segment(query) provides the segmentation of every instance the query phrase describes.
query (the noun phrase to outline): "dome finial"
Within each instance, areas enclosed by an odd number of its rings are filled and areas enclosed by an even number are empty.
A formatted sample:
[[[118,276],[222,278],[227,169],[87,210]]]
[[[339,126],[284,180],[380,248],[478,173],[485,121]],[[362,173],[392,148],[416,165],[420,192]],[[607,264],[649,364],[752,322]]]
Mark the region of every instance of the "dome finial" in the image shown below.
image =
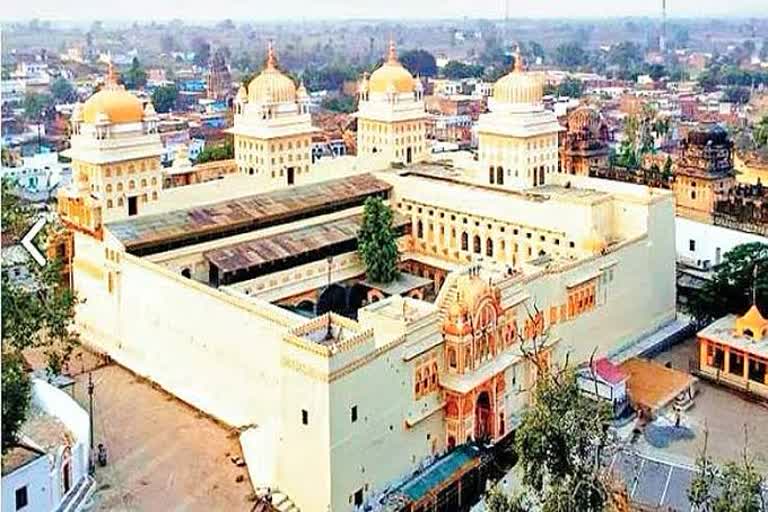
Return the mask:
[[[268,51],[266,65],[266,69],[276,69],[277,65],[277,60],[275,52],[274,47],[273,41],[270,39],[268,43]]]
[[[514,55],[514,71],[517,72],[521,72],[524,70],[523,65],[523,61],[521,53],[519,43],[517,46],[516,44],[516,49]]]
[[[396,49],[394,38],[391,37],[389,43],[388,55],[387,60],[390,63],[396,63],[398,62]]]

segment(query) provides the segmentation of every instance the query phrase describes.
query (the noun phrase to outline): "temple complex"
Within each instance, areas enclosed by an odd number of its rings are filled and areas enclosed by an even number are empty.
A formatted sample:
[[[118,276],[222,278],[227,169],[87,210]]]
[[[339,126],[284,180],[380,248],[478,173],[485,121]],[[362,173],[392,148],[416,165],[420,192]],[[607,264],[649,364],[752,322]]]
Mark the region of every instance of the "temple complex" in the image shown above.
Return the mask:
[[[398,62],[393,44],[382,67],[360,81],[357,155],[311,161],[311,126],[306,91],[278,69],[275,49],[270,45],[263,71],[237,94],[234,129],[236,172],[216,180],[160,190],[151,189],[154,167],[140,162],[155,157],[151,106],[143,109],[118,90],[89,99],[73,139],[74,187],[61,197],[61,214],[74,231],[73,282],[85,302],[78,306],[77,319],[84,342],[200,410],[244,431],[240,440],[257,495],[269,490],[305,512],[350,511],[367,504],[394,511],[422,510],[440,499],[452,511],[464,506],[483,491],[482,453],[509,440],[526,406],[537,369],[586,362],[591,355],[612,357],[675,320],[674,195],[668,191],[558,171],[558,122],[542,103],[542,79],[516,59],[515,67],[495,84],[490,113],[481,117],[479,157],[460,152],[432,161],[424,133],[426,116],[419,82]],[[356,249],[365,200],[380,197],[393,209],[401,276],[388,284],[369,281]],[[535,339],[537,364],[525,355]],[[125,205],[127,197],[137,197],[138,210]],[[74,205],[88,205],[82,216]]]
[[[207,95],[209,99],[217,101],[228,101],[232,96],[232,80],[229,68],[227,64],[224,51],[220,48],[213,53],[210,60],[208,72],[206,76]]]
[[[702,375],[717,381],[764,398],[768,398],[768,320],[761,313],[757,306],[753,304],[743,316],[728,315],[717,320],[698,333],[699,351],[699,369]]]
[[[611,134],[599,111],[594,107],[583,105],[567,115],[565,123],[565,130],[562,135],[560,147],[560,171],[564,169],[573,174],[589,175],[591,169],[608,167],[609,159]]]

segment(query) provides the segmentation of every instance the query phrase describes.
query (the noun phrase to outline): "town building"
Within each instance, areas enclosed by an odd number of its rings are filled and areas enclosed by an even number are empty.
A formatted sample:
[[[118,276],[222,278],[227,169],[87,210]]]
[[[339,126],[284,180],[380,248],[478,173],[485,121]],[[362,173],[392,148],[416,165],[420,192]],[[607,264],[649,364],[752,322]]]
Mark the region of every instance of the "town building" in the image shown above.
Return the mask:
[[[603,120],[599,111],[593,107],[584,105],[574,110],[566,117],[565,128],[560,143],[560,157],[559,172],[566,171],[573,174],[589,175],[591,169],[595,167],[604,167],[608,165],[610,146],[612,139],[611,133],[607,125]]]
[[[481,118],[479,156],[459,151],[432,163],[424,134],[426,113],[419,85],[399,63],[393,44],[383,65],[361,81],[357,154],[311,161],[311,126],[300,87],[278,70],[271,45],[264,70],[238,93],[234,126],[236,174],[209,182],[162,190],[157,202],[133,215],[104,219],[72,217],[67,201],[61,205],[74,231],[73,285],[85,301],[77,310],[83,341],[195,407],[231,426],[246,428],[240,439],[255,491],[308,512],[351,511],[367,505],[400,512],[433,505],[439,496],[450,496],[450,510],[464,506],[484,489],[482,445],[500,446],[518,426],[539,366],[585,363],[591,355],[612,357],[675,320],[674,195],[669,191],[557,172],[559,123],[543,106],[541,77],[518,66],[495,84],[490,113]],[[400,252],[400,277],[389,284],[371,282],[356,251],[365,201],[372,197],[383,199],[393,210],[393,226]],[[90,169],[75,166],[78,197],[91,197]],[[537,367],[525,353],[537,339]],[[111,149],[104,147],[104,165],[113,166]]]
[[[762,314],[754,303],[743,316],[726,315],[698,332],[699,354],[699,371],[702,376],[764,398],[768,398],[768,321]]]
[[[88,414],[64,391],[39,378],[32,378],[31,405],[27,417],[20,430],[20,441],[2,455],[2,512],[49,512],[55,510],[77,511],[81,509],[88,495],[93,491],[94,481],[89,475],[89,453],[90,431]]]
[[[218,48],[211,57],[209,65],[209,70],[206,77],[207,98],[213,100],[227,102],[232,96],[232,80],[229,68],[226,62],[224,51]]]

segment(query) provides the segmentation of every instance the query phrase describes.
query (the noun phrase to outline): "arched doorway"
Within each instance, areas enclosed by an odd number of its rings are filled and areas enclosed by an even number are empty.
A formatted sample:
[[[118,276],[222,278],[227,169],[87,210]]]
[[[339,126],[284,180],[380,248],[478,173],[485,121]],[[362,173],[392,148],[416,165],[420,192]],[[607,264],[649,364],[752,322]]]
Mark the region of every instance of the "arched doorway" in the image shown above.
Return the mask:
[[[491,439],[493,434],[492,429],[492,415],[489,395],[487,391],[483,391],[477,397],[475,409],[475,440],[482,441]]]

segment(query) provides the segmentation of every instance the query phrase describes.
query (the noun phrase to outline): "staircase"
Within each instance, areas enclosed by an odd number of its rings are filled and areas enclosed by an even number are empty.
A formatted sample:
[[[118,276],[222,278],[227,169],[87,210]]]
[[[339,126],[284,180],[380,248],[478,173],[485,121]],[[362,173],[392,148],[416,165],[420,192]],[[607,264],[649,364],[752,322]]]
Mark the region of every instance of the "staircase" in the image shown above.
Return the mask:
[[[56,512],[76,512],[80,510],[92,492],[95,486],[95,480],[89,475],[85,475],[66,496],[56,509]]]
[[[271,496],[271,505],[272,509],[281,512],[300,512],[300,510],[291,500],[288,496],[277,489],[264,487],[255,488],[256,498],[266,501],[268,500],[267,496]]]
[[[441,324],[448,316],[450,306],[458,300],[458,288],[457,281],[460,273],[455,271],[448,274],[436,298],[435,302],[438,306],[439,316]]]

